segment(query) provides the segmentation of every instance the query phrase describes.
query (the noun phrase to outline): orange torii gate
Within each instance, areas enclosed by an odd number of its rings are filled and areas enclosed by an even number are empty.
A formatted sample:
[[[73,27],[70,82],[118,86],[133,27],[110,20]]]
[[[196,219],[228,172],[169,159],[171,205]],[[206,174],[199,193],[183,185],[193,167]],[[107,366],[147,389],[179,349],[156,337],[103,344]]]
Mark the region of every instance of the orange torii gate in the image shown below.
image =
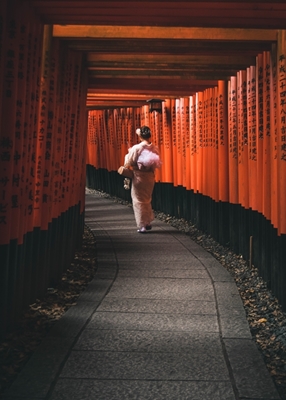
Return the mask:
[[[247,258],[249,236],[253,237],[255,260],[273,291],[285,306],[285,266],[286,204],[285,199],[286,165],[286,110],[285,93],[286,71],[285,58],[286,42],[285,31],[278,31],[278,41],[272,52],[264,52],[257,55],[255,64],[210,88],[189,96],[166,98],[162,105],[162,113],[150,114],[147,106],[129,107],[87,112],[86,103],[88,82],[84,55],[70,48],[66,42],[52,37],[50,26],[45,27],[27,2],[2,0],[0,6],[1,27],[0,32],[1,131],[0,136],[0,301],[1,334],[15,321],[21,310],[37,297],[44,293],[49,284],[57,280],[70,261],[76,245],[80,243],[84,224],[84,208],[86,161],[94,176],[94,188],[102,182],[96,178],[99,174],[111,182],[113,192],[122,192],[121,184],[116,172],[129,145],[136,141],[135,128],[144,124],[150,125],[155,143],[162,153],[163,166],[156,176],[155,203],[178,216],[193,220],[199,227],[212,233],[214,237],[240,252]]]
[[[162,105],[162,114],[157,112],[150,114],[146,105],[138,109],[137,114],[141,115],[140,122],[130,115],[130,125],[135,126],[147,124],[152,128],[155,143],[159,146],[163,161],[162,170],[156,175],[160,208],[164,203],[167,209],[181,217],[189,217],[191,204],[180,206],[184,201],[181,196],[187,197],[191,192],[194,205],[201,197],[202,203],[191,218],[205,229],[211,231],[215,237],[224,236],[223,242],[231,244],[235,251],[243,253],[246,258],[253,244],[247,241],[254,239],[255,253],[263,275],[267,281],[272,282],[272,289],[278,293],[282,302],[286,304],[286,298],[282,293],[282,288],[278,276],[283,276],[283,246],[279,246],[281,253],[274,256],[279,259],[277,268],[269,268],[268,261],[274,255],[268,245],[276,237],[277,244],[284,241],[286,236],[285,210],[286,204],[285,198],[286,177],[284,172],[286,164],[285,136],[286,108],[284,83],[285,79],[285,32],[280,32],[277,49],[273,47],[273,52],[264,52],[256,57],[256,64],[240,71],[228,81],[218,81],[218,86],[185,98],[165,99]],[[130,132],[121,123],[120,134],[123,143],[129,140]],[[162,191],[166,187],[170,188],[170,183],[174,191],[167,191],[173,204],[166,205],[166,197]],[[100,168],[107,169],[107,165],[100,165],[93,160],[88,161],[95,169]],[[92,118],[104,111],[90,111]],[[110,170],[116,171],[119,165],[115,163]],[[134,142],[136,138],[134,129],[133,138]]]
[[[4,23],[1,27],[1,90],[0,102],[1,106],[0,159],[0,300],[1,335],[16,319],[20,312],[38,296],[43,295],[50,283],[59,279],[63,271],[69,264],[74,252],[74,245],[80,242],[83,230],[85,182],[86,128],[86,104],[87,82],[82,53],[71,51],[57,39],[52,39],[50,27],[44,27],[25,3],[15,9],[10,1],[1,1],[0,18]]]

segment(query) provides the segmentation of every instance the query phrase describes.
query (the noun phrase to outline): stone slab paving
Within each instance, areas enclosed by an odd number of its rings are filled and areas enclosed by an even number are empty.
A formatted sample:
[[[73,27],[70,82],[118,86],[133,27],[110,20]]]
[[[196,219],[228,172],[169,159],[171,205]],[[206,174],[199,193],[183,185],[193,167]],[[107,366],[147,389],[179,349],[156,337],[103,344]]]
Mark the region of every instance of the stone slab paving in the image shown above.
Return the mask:
[[[96,236],[97,256],[97,271],[93,280],[79,298],[76,306],[71,307],[55,325],[5,395],[2,400],[162,400],[280,400],[279,396],[258,350],[251,337],[243,306],[234,281],[225,268],[207,252],[195,243],[187,236],[161,221],[155,220],[152,231],[144,235],[137,233],[132,209],[96,194],[86,196],[86,223]]]

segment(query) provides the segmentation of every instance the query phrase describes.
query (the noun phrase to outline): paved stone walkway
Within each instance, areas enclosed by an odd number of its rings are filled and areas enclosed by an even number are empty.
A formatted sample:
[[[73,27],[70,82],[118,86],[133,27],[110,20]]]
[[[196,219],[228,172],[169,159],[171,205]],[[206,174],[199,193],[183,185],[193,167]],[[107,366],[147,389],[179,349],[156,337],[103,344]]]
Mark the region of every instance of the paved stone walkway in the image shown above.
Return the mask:
[[[80,297],[76,306],[70,308],[54,327],[3,398],[5,400],[136,400],[243,400],[276,400],[280,399],[261,356],[252,340],[242,303],[233,279],[220,263],[183,233],[156,219],[152,230],[146,234],[137,234],[132,209],[95,194],[88,194],[86,198],[86,223],[95,234],[97,245],[97,260],[98,268],[94,279]]]

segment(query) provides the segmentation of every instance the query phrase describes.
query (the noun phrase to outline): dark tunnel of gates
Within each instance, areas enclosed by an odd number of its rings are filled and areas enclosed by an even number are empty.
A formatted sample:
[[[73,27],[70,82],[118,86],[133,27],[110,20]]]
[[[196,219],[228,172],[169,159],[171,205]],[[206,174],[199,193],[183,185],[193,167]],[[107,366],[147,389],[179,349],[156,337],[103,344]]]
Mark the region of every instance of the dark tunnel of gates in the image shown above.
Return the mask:
[[[190,220],[217,240],[249,259],[249,238],[253,239],[253,263],[286,310],[286,293],[284,289],[286,281],[286,204],[285,200],[286,180],[286,60],[286,32],[280,30],[277,45],[272,51],[257,55],[256,65],[239,72],[228,81],[219,81],[216,87],[186,98],[164,100],[162,113],[149,113],[147,106],[141,108],[86,111],[87,79],[83,54],[70,50],[65,43],[51,37],[49,30],[33,14],[27,6],[11,9],[5,0],[0,6],[1,29],[0,34],[1,108],[0,159],[0,335],[4,334],[15,322],[25,307],[45,293],[48,288],[60,279],[62,273],[69,265],[83,235],[85,186],[98,189],[126,199],[130,194],[123,189],[122,179],[116,172],[129,148],[136,140],[135,129],[144,124],[151,126],[154,142],[160,149],[163,162],[162,168],[157,172],[153,203],[155,209]]]
[[[147,105],[137,109],[98,110],[89,112],[87,150],[87,186],[130,200],[130,194],[123,189],[123,179],[115,172],[122,163],[128,148],[138,141],[134,130],[141,125],[149,125],[153,133],[152,140],[160,149],[163,162],[162,168],[156,172],[156,182],[153,203],[155,209],[190,221],[203,231],[208,233],[219,242],[249,260],[258,268],[262,276],[285,308],[286,302],[284,287],[286,280],[285,250],[286,218],[285,186],[286,180],[286,119],[285,86],[286,79],[285,64],[285,31],[279,36],[278,47],[272,53],[266,52],[257,56],[255,65],[239,72],[228,81],[219,81],[217,86],[187,98],[167,99],[163,102],[162,113],[150,113]]]

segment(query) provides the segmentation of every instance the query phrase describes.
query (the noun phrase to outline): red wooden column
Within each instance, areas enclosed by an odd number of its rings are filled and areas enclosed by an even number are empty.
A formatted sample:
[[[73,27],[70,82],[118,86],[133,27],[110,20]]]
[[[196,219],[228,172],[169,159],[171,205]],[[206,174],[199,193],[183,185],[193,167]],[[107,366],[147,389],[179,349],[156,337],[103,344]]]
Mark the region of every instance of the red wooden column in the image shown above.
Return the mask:
[[[96,118],[98,137],[98,142],[99,146],[98,150],[99,158],[98,157],[99,162],[97,168],[105,168],[105,153],[104,146],[105,140],[103,126],[102,122],[103,120],[103,112],[102,110],[98,110],[96,111],[97,115],[97,120]],[[121,149],[121,143],[117,139],[118,146],[117,150],[120,151]],[[117,117],[118,119],[118,114]]]
[[[271,221],[274,227],[278,229],[278,222],[279,218],[278,213],[278,153],[277,138],[278,134],[277,123],[277,103],[278,99],[277,90],[277,45],[275,44],[272,48],[270,62],[271,67],[270,82],[271,88],[270,93],[271,97],[270,99],[271,105],[270,126],[271,124],[270,137],[270,171],[271,179],[270,186],[271,208]]]
[[[118,165],[118,167],[124,164],[124,155],[122,155],[121,148],[121,144],[119,132],[120,127],[119,126],[119,114],[118,109],[114,109],[111,114],[112,120],[109,124],[113,126],[114,134],[114,148],[117,155]],[[127,149],[132,146],[132,142],[130,141],[127,145]],[[98,140],[100,141],[101,140],[100,136],[98,136]],[[128,152],[126,151],[125,155]]]
[[[56,138],[57,126],[57,103],[56,99],[58,94],[57,90],[58,84],[58,79],[59,57],[58,58],[59,50],[59,40],[52,40],[50,57],[48,89],[47,103],[46,105],[47,109],[46,122],[45,155],[45,172],[46,178],[44,186],[44,190],[47,201],[48,213],[48,222],[52,221],[54,209],[53,195],[55,171],[59,162],[56,157],[57,149],[57,142]]]
[[[62,170],[60,193],[61,193],[60,206],[61,213],[65,212],[69,207],[69,203],[70,199],[72,182],[71,183],[72,153],[72,147],[73,145],[70,140],[70,135],[72,115],[73,106],[72,89],[72,78],[74,71],[73,55],[71,51],[66,47],[66,55],[64,63],[64,111],[62,116],[63,118],[63,125],[62,140],[63,144],[61,164],[61,172]]]
[[[173,184],[174,186],[178,186],[177,165],[177,146],[176,125],[176,101],[175,99],[171,99],[170,104],[171,124],[172,144],[172,168],[173,174],[172,172],[173,178]]]
[[[0,17],[1,21],[0,28],[0,89],[1,87],[0,93],[2,93],[2,91],[4,80],[4,66],[6,50],[6,44],[7,42],[6,37],[7,29],[6,31],[7,17],[7,0],[2,0],[0,3]],[[3,97],[4,96],[0,95],[0,120],[1,122],[2,114],[2,105]]]
[[[188,105],[189,101],[188,98],[180,98],[180,116],[181,143],[180,147],[181,153],[181,158],[182,162],[181,165],[181,185],[186,188],[186,167],[187,169],[186,160],[186,140],[187,132],[189,121],[189,112]]]
[[[141,125],[141,107],[137,107],[139,108],[135,108],[134,113],[134,128],[133,135],[135,135],[135,133],[136,129],[140,127]],[[131,143],[130,144],[131,146]]]
[[[215,159],[213,143],[215,140],[215,123],[216,125],[215,116],[215,111],[214,106],[215,100],[213,87],[207,90],[208,96],[208,116],[207,139],[207,152],[205,157],[209,159],[209,162],[206,162],[206,170],[207,190],[206,194],[214,200],[215,198],[214,194],[215,192],[216,179],[217,173]]]
[[[248,170],[248,142],[247,119],[247,84],[246,71],[239,71],[237,75],[237,87],[238,99],[237,103],[238,129],[238,171],[239,187],[238,198],[239,202],[244,208],[249,209],[249,193]]]
[[[81,64],[79,80],[79,91],[77,108],[76,129],[76,134],[78,138],[77,143],[79,143],[79,148],[77,152],[78,161],[77,166],[78,173],[77,174],[77,186],[79,190],[75,190],[78,194],[78,199],[80,202],[80,215],[83,215],[85,207],[85,198],[86,176],[86,159],[87,125],[87,121],[88,115],[86,107],[87,89],[87,71],[84,64],[83,59],[83,53],[80,60]]]
[[[151,130],[152,134],[152,143],[156,145],[161,153],[163,142],[163,137],[162,120],[162,116],[160,112],[155,111],[153,112],[152,113],[152,119],[151,117],[152,122],[152,126]],[[155,174],[155,178],[156,182],[162,181],[162,169],[160,168],[161,169],[156,169]]]
[[[207,195],[214,200],[218,202],[218,177],[217,154],[218,126],[217,115],[217,87],[208,89],[208,117],[209,123],[208,121],[207,157],[210,162],[206,162],[207,172],[206,176],[208,182]]]
[[[234,204],[238,204],[238,154],[237,117],[237,77],[231,77],[229,84],[228,94],[229,98],[229,104],[228,113],[229,117],[228,121],[229,127],[229,199],[230,203]]]
[[[53,170],[53,176],[51,182],[51,194],[53,199],[52,206],[52,218],[58,218],[61,213],[61,183],[62,175],[61,161],[63,157],[64,141],[63,137],[64,127],[64,119],[63,117],[65,105],[64,100],[64,88],[65,84],[64,79],[63,62],[63,58],[65,58],[66,54],[62,45],[60,45],[59,41],[53,41],[53,49],[52,62],[53,64],[52,69],[55,80],[55,87],[51,89],[54,93],[55,97],[50,100],[53,103],[56,97],[57,101],[54,109],[53,126],[53,138],[52,151],[53,155],[52,158],[54,167]],[[53,104],[50,105],[50,110],[52,110]]]
[[[110,171],[113,169],[116,162],[116,156],[117,154],[114,148],[114,131],[112,115],[112,111],[108,110],[105,110],[104,113],[105,118],[104,121],[106,134],[107,152],[109,156],[107,158],[107,170]],[[118,162],[118,166],[121,165]]]
[[[196,95],[196,147],[197,153],[196,160],[196,169],[197,191],[200,193],[204,193],[202,192],[203,186],[203,181],[202,183],[203,177],[203,128],[204,118],[203,105],[203,101],[204,97],[203,92],[197,92]]]
[[[45,26],[44,31],[42,58],[42,62],[39,99],[40,104],[38,122],[38,129],[37,133],[38,139],[37,151],[36,155],[37,161],[37,180],[35,192],[37,192],[37,197],[39,200],[37,212],[37,219],[36,226],[41,226],[42,230],[47,230],[49,222],[51,222],[51,209],[50,205],[52,201],[51,190],[51,180],[53,173],[51,159],[51,141],[53,133],[51,127],[53,123],[53,119],[49,113],[50,103],[51,96],[55,96],[55,92],[50,93],[51,67],[51,54],[52,30],[50,26]]]
[[[19,56],[18,52],[19,48],[20,23],[16,18],[13,11],[13,3],[7,4],[7,16],[6,32],[4,32],[5,48],[5,54],[2,65],[3,71],[1,77],[3,77],[2,86],[2,113],[0,135],[0,192],[1,196],[0,209],[0,244],[9,244],[11,238],[12,218],[12,210],[11,201],[13,184],[12,180],[13,173],[15,152],[17,147],[15,135],[16,117],[16,105],[18,89],[18,81],[17,77],[19,60]]]
[[[37,89],[40,73],[39,68],[42,43],[42,25],[31,16],[23,3],[16,8],[12,0],[10,3],[1,2],[1,9],[4,23],[2,27],[1,44],[3,50],[0,63],[1,71],[1,116],[0,121],[1,125],[0,134],[0,191],[1,195],[0,210],[0,244],[9,244],[11,238],[22,244],[24,233],[33,229],[33,198],[34,194],[30,184],[33,180],[34,172],[30,166],[36,161],[33,152],[36,140],[34,134],[37,122],[38,108],[38,93]],[[26,192],[29,185],[29,193]]]
[[[218,83],[218,174],[219,196],[219,201],[225,202],[229,200],[229,191],[228,168],[228,136],[227,99],[227,82],[219,80]]]
[[[105,148],[106,154],[106,167],[108,171],[116,170],[115,163],[116,165],[116,159],[118,158],[114,145],[114,130],[113,123],[112,125],[113,119],[109,116],[112,115],[112,111],[106,110],[104,112],[104,125],[105,129],[104,129],[106,137],[106,150]],[[117,168],[122,164],[118,161]],[[123,149],[121,150],[126,153],[127,151]],[[125,144],[127,140],[123,140],[124,144]],[[127,145],[126,145],[121,147],[123,148],[123,147],[127,148]]]
[[[181,124],[181,116],[180,116],[182,112],[181,103],[180,99],[176,99],[175,102],[176,106],[175,107],[175,127],[176,145],[174,149],[176,152],[176,159],[177,159],[175,167],[176,169],[176,175],[177,179],[176,186],[181,186],[183,182],[182,171],[183,166],[182,153],[182,145]]]
[[[106,164],[107,166],[106,159],[106,138],[104,122],[104,111],[102,110],[98,110],[98,124],[99,134],[100,142],[99,140],[100,150],[100,168],[106,169]],[[120,152],[122,151],[122,141],[121,128],[120,113],[119,111],[118,118],[118,122],[119,120],[118,127],[119,127],[118,134],[119,139],[118,140]]]
[[[150,126],[149,127],[151,131],[152,137],[153,138],[156,138],[157,134],[156,129],[156,122],[157,112],[154,111],[150,113],[149,108],[150,107],[142,106],[144,107],[144,111],[146,115],[145,118],[145,120],[149,122],[144,125]],[[148,117],[147,115],[148,112]],[[157,139],[153,139],[155,140]]]
[[[264,103],[263,112],[263,119],[264,131],[262,155],[263,159],[262,164],[263,186],[262,187],[262,213],[270,222],[271,218],[271,152],[271,144],[270,140],[271,134],[271,114],[272,110],[271,103],[271,71],[270,52],[263,52],[263,105]]]
[[[190,188],[189,183],[189,177],[190,161],[189,156],[190,158],[190,150],[189,146],[190,140],[190,114],[189,97],[185,98],[184,97],[185,111],[186,116],[185,119],[185,130],[184,151],[185,168],[184,175],[184,183],[186,188],[188,189]]]
[[[130,146],[132,142],[133,143],[137,127],[136,123],[137,109],[134,109],[130,107],[127,111],[128,121],[129,122],[127,128],[127,141],[126,145],[127,149],[127,151]],[[116,133],[114,130],[114,138],[115,140]]]
[[[86,97],[86,91],[84,85],[83,78],[84,76],[82,70],[84,68],[83,63],[83,54],[74,51],[73,56],[73,62],[74,66],[72,78],[72,104],[73,106],[71,118],[71,123],[69,135],[69,139],[71,163],[71,198],[69,206],[74,207],[84,200],[83,194],[85,194],[85,186],[80,183],[83,147],[85,147],[86,135],[86,131],[84,128],[86,125],[86,118],[85,105],[83,102],[83,97]]]
[[[278,33],[278,42],[277,55],[278,59],[277,64],[277,123],[278,130],[277,132],[278,158],[278,216],[279,214],[278,228],[279,234],[286,234],[286,30],[280,30]]]
[[[87,130],[87,164],[89,164],[95,167],[98,165],[99,161],[98,159],[99,155],[99,149],[98,151],[99,146],[99,142],[96,119],[97,121],[97,113],[94,111],[88,111]]]
[[[169,183],[173,183],[173,168],[172,145],[172,139],[171,116],[171,100],[167,99],[162,105],[162,120],[163,128],[162,126],[163,132],[163,144],[161,152],[162,162],[163,160],[162,171],[162,176],[163,182]]]
[[[196,162],[197,150],[196,129],[196,96],[194,95],[190,97],[190,189],[191,189],[195,192],[197,192],[197,181]]]
[[[157,143],[159,150],[162,163],[163,161],[162,156],[164,144],[163,125],[163,117],[162,113],[157,113],[156,124],[156,128],[158,136],[158,143]],[[157,178],[159,181],[164,182],[163,177],[163,170],[161,165],[161,168],[156,172],[157,174]]]
[[[212,189],[212,193],[211,197],[217,202],[219,201],[219,181],[218,158],[218,145],[219,141],[218,134],[218,88],[216,87],[212,89],[212,114],[211,137],[211,154],[213,170],[212,171],[212,180],[211,185]]]
[[[151,123],[150,116],[149,107],[148,105],[144,105],[142,108],[141,115],[141,122],[139,127],[145,125],[150,127]]]
[[[124,138],[125,154],[126,154],[128,150],[128,144],[130,140],[131,136],[132,138],[131,133],[133,132],[133,136],[134,134],[134,130],[131,132],[131,127],[133,126],[132,115],[133,117],[132,112],[130,115],[129,108],[126,108],[125,110],[125,114],[124,133]],[[113,170],[117,170],[118,166],[119,165],[114,163],[113,162],[114,166]]]
[[[210,196],[210,191],[211,179],[210,175],[211,163],[210,154],[211,156],[209,142],[210,144],[210,128],[211,124],[210,117],[210,89],[206,89],[204,92],[203,107],[203,166],[202,173],[203,171],[202,182],[202,193],[206,196]]]
[[[18,85],[17,86],[16,111],[16,118],[14,134],[14,141],[15,145],[14,156],[14,162],[12,179],[11,204],[12,208],[11,229],[11,240],[16,239],[18,244],[22,244],[26,232],[24,220],[25,221],[27,199],[25,195],[25,184],[29,172],[27,166],[27,162],[29,158],[29,153],[27,143],[27,134],[26,113],[28,110],[29,102],[26,101],[29,96],[29,84],[27,81],[28,68],[30,63],[28,56],[29,50],[29,37],[31,34],[33,23],[29,21],[29,16],[25,9],[17,9],[19,21],[23,17],[18,37],[19,43],[17,51],[19,55],[18,62],[18,66],[16,64]]]
[[[93,111],[89,111],[88,115],[87,130],[87,143],[86,162],[87,164],[95,166],[96,165],[97,153],[96,149],[97,141],[98,140],[96,134],[95,114]]]
[[[191,118],[194,117],[190,114],[192,113],[191,106],[191,97],[187,97],[185,101],[186,101],[186,110],[187,110],[186,115],[186,119],[185,146],[185,154],[186,170],[185,174],[186,184],[187,191],[192,189],[191,184]]]
[[[248,159],[249,193],[249,205],[251,209],[257,211],[256,186],[257,188],[257,125],[256,121],[257,117],[257,96],[256,73],[256,66],[250,66],[247,70],[247,107],[248,129],[248,151]]]
[[[256,83],[257,87],[256,94],[256,110],[257,114],[256,123],[256,140],[257,158],[256,162],[257,166],[257,176],[256,193],[256,197],[257,211],[262,212],[263,194],[262,196],[263,183],[264,179],[263,172],[263,143],[265,135],[264,128],[264,111],[265,113],[264,105],[263,90],[264,83],[263,68],[263,54],[259,54],[256,58]]]

